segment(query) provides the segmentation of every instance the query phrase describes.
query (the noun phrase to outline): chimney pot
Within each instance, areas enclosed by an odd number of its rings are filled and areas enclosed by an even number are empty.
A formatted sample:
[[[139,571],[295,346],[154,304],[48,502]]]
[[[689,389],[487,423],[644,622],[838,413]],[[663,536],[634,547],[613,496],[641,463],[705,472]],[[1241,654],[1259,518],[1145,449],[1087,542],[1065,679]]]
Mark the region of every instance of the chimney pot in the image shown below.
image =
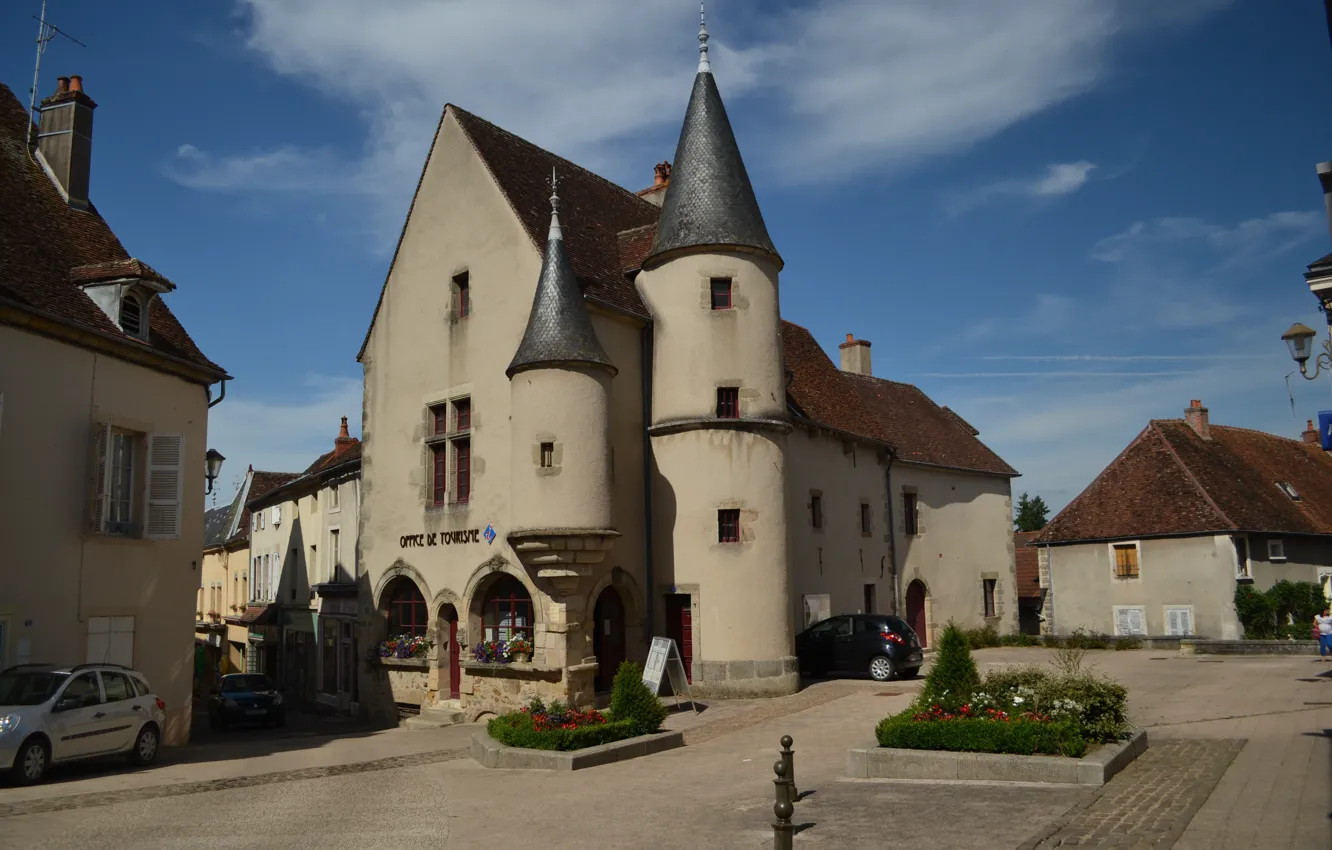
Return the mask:
[[[56,184],[70,207],[83,210],[89,209],[89,193],[94,103],[83,90],[82,76],[58,77],[58,89],[55,95],[43,101],[39,117],[38,150]]]
[[[334,456],[339,455],[356,443],[355,439],[350,436],[348,426],[348,418],[342,415],[339,434],[335,441]]]
[[[841,371],[868,376],[872,376],[871,345],[869,341],[855,339],[852,334],[846,334],[846,342],[839,345],[841,360]]]
[[[1208,408],[1202,407],[1200,399],[1191,400],[1191,406],[1185,410],[1185,418],[1186,422],[1200,438],[1206,441],[1210,441],[1210,431],[1208,413]]]
[[[1314,426],[1313,420],[1307,420],[1307,428],[1301,435],[1304,442],[1317,445],[1320,444],[1320,436],[1318,431]]]
[[[81,75],[72,75],[69,79],[69,90],[73,92],[79,92],[83,91],[82,79],[83,79]]]
[[[67,93],[70,89],[70,78],[66,76],[61,76],[57,78],[57,87],[56,94],[62,94]]]

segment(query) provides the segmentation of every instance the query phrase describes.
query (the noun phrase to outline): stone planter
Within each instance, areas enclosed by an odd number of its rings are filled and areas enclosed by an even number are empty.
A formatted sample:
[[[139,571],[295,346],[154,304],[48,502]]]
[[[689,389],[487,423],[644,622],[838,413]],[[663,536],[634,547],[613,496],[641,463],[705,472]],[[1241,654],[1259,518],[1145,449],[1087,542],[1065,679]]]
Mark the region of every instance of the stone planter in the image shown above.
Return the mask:
[[[483,730],[473,736],[471,754],[476,761],[487,768],[544,770],[577,770],[648,755],[683,746],[683,732],[675,731],[635,737],[612,743],[571,751],[556,751],[509,747],[494,740]]]
[[[847,750],[846,775],[853,778],[884,779],[931,779],[985,781],[1013,781],[1101,786],[1149,748],[1145,730],[1136,730],[1128,740],[1102,746],[1080,759],[1043,755],[1021,755],[900,749],[877,747]]]

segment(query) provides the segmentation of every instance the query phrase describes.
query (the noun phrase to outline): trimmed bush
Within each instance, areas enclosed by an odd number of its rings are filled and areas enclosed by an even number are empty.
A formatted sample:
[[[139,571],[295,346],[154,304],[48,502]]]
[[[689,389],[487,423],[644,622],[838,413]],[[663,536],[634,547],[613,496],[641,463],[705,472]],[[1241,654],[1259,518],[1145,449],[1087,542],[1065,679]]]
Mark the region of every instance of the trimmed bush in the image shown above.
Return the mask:
[[[635,730],[634,734],[651,734],[657,732],[669,713],[660,701],[642,681],[642,669],[633,661],[624,661],[620,665],[614,678],[609,713],[615,722],[629,722]]]
[[[538,731],[534,727],[531,715],[523,712],[514,712],[490,719],[487,725],[488,734],[498,742],[507,746],[543,750],[572,751],[636,737],[635,725],[630,721],[612,721],[569,729],[559,728]]]
[[[962,630],[950,621],[944,630],[940,638],[937,658],[928,675],[918,700],[919,705],[929,706],[937,704],[949,708],[956,708],[968,702],[981,681],[966,638]]]
[[[1113,647],[1117,651],[1136,650],[1142,648],[1142,643],[1141,639],[1130,637],[1121,637],[1116,640]]]
[[[1028,634],[1021,632],[1010,633],[1000,636],[1000,645],[1005,646],[1028,647],[1033,647],[1040,646],[1041,642],[1038,636]]]
[[[1001,646],[1001,639],[994,627],[988,625],[982,628],[961,630],[970,648],[972,650]]]
[[[1079,758],[1086,754],[1087,744],[1075,725],[1068,721],[1041,722],[1022,719],[999,721],[977,718],[962,718],[933,721],[915,721],[910,712],[885,718],[875,729],[879,746],[894,748],[1031,755],[1036,754],[1058,755]]]

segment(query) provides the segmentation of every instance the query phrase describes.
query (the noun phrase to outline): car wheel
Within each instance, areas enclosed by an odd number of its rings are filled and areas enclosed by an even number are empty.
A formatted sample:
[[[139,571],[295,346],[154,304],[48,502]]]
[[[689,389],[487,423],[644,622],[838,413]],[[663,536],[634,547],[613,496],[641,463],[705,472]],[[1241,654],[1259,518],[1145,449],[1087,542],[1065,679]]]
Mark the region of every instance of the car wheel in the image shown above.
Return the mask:
[[[896,674],[896,669],[891,659],[886,656],[877,656],[870,661],[869,670],[870,676],[876,681],[883,682],[892,679]]]
[[[137,736],[133,747],[129,755],[131,762],[138,766],[145,766],[150,764],[156,759],[160,746],[160,734],[156,725],[152,723],[148,723],[141,728]]]
[[[17,751],[10,773],[11,782],[15,785],[31,785],[40,782],[44,777],[49,766],[49,747],[41,737],[33,737],[23,743]]]

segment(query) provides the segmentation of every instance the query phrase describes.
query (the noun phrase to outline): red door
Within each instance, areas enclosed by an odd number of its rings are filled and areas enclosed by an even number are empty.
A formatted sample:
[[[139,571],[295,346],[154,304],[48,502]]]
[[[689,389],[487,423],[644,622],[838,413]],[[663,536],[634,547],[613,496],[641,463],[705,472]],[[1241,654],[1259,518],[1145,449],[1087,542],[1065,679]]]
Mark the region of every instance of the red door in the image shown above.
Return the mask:
[[[914,580],[909,585],[906,596],[906,602],[907,622],[916,633],[922,647],[926,647],[928,643],[925,612],[925,586],[918,580]]]
[[[597,686],[598,691],[609,691],[612,687],[614,677],[620,665],[625,659],[625,622],[623,604],[618,592],[613,588],[607,587],[600,594],[594,607],[594,653],[599,664]]]
[[[460,699],[460,648],[458,644],[458,619],[456,609],[451,605],[444,605],[439,615],[445,624],[443,628],[446,633],[446,649],[449,658],[448,665],[448,691],[450,699]]]
[[[692,660],[693,656],[692,637],[692,619],[691,596],[687,594],[668,594],[666,598],[667,636],[674,640],[682,658],[687,680],[692,684]]]

